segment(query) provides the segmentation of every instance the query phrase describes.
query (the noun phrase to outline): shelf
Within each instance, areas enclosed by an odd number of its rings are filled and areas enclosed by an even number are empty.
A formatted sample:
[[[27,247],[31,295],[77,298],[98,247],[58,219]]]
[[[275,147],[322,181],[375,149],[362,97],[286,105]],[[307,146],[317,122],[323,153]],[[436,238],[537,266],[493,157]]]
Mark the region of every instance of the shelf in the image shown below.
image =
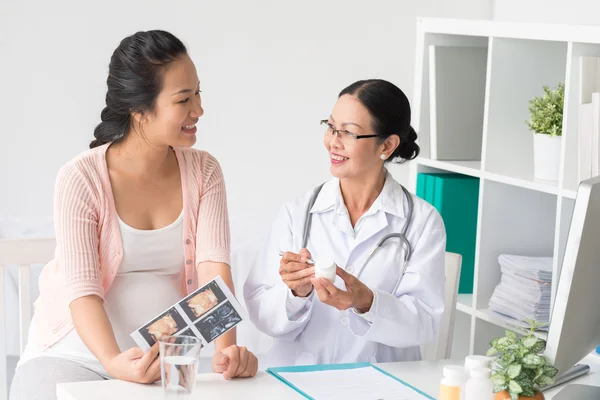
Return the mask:
[[[485,39],[484,46],[478,45],[474,46],[461,44],[452,46],[429,44],[428,49],[428,63],[430,107],[429,111],[430,123],[430,158],[438,160],[481,160],[487,62],[488,50],[487,45],[489,41]],[[456,102],[456,93],[460,93],[461,101]]]
[[[537,180],[533,177],[533,174],[528,174],[520,176],[510,176],[494,173],[485,172],[482,176],[488,180],[513,186],[556,195],[560,192],[557,182]]]
[[[582,91],[581,62],[581,57],[600,57],[600,44],[569,43],[570,49],[568,61],[568,68],[570,72],[565,87],[565,102],[563,112],[563,152],[564,156],[563,179],[563,188],[576,192],[580,181],[579,172],[579,122],[580,104],[591,103],[591,93],[592,89],[588,87],[589,83],[586,86],[587,90]]]
[[[432,160],[428,158],[419,157],[415,160],[419,163],[417,164],[436,169],[458,173],[474,177],[481,177],[481,161],[448,161]]]
[[[600,27],[593,25],[575,25],[501,21],[479,20],[444,18],[418,18],[418,29],[430,33],[454,35],[483,36],[538,40],[543,41],[553,40],[556,41],[566,41],[588,43],[596,43],[600,35]]]
[[[470,315],[474,315],[473,302],[473,294],[458,294],[456,308],[460,311]]]
[[[480,229],[478,233],[478,255],[476,261],[475,280],[477,284],[477,300],[476,309],[486,308],[494,290],[501,280],[501,272],[497,257],[502,254],[511,254],[533,256],[552,256],[554,245],[558,197],[543,192],[530,190],[493,181],[484,181],[479,217]]]
[[[483,178],[490,181],[496,182],[540,192],[556,195],[560,195],[567,198],[575,199],[577,192],[573,190],[563,189],[559,189],[557,182],[538,180],[534,179],[533,174],[527,174],[520,176],[512,176],[482,171],[481,166],[481,161],[474,160],[472,161],[450,161],[434,160],[424,157],[419,157],[415,160],[419,165],[433,169],[426,171],[420,168],[419,172],[452,172],[479,178]]]
[[[577,193],[577,192],[578,191],[574,190],[563,189],[561,192],[562,196],[566,198],[573,199],[573,200],[576,199]]]
[[[490,310],[486,308],[487,309],[480,309],[475,311],[475,317],[492,324],[502,328],[512,330],[520,334],[525,335],[528,333],[528,329],[517,327],[498,317],[493,314]],[[547,340],[548,332],[540,331],[535,331],[534,334],[538,337]]]
[[[534,179],[534,135],[529,129],[526,122],[530,117],[529,110],[529,102],[533,97],[544,95],[543,86],[555,88],[558,83],[565,81],[567,57],[567,43],[561,42],[539,41],[493,38],[490,45],[491,57],[491,73],[488,84],[489,84],[484,155],[484,170],[497,175],[511,177],[521,181],[525,181],[543,191],[558,194],[558,185],[551,182],[546,183],[538,182]]]
[[[423,19],[418,21],[413,124],[418,133],[422,154],[412,164],[411,176],[415,187],[419,173],[453,173],[479,178],[479,190],[474,267],[474,294],[458,294],[456,306],[456,324],[461,328],[453,334],[453,347],[461,357],[467,350],[471,355],[485,352],[491,339],[503,335],[507,328],[524,335],[529,331],[525,328],[515,328],[510,320],[489,311],[489,301],[502,276],[498,258],[501,253],[537,257],[553,257],[552,302],[556,294],[579,183],[578,117],[582,94],[580,90],[580,58],[584,56],[600,57],[600,27],[439,19]],[[555,88],[559,82],[565,82],[565,99],[563,121],[563,142],[559,162],[560,175],[557,182],[536,179],[534,171],[534,135],[525,123],[529,118],[529,102],[533,97],[542,95],[544,86]],[[537,336],[546,339],[546,332],[536,332]]]

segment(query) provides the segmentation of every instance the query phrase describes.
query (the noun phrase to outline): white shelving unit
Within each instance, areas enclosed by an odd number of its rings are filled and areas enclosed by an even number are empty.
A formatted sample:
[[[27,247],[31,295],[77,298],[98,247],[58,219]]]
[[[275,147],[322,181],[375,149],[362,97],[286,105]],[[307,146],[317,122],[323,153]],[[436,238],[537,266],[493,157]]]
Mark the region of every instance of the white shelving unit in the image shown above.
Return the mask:
[[[497,258],[502,253],[554,257],[552,299],[554,297],[578,184],[577,155],[579,80],[579,56],[600,56],[600,26],[576,26],[427,18],[418,20],[415,85],[413,104],[413,126],[419,135],[421,154],[411,165],[411,181],[408,188],[416,192],[416,177],[419,172],[453,172],[480,178],[480,184],[475,261],[474,294],[459,294],[452,357],[457,358],[485,352],[491,339],[502,334],[507,325],[488,311],[489,300],[501,276]],[[544,84],[554,88],[560,81],[565,83],[562,154],[560,160],[560,177],[558,182],[536,181],[533,174],[533,136],[525,123],[528,117],[528,100],[542,93]],[[436,96],[435,108],[430,110],[430,96]]]

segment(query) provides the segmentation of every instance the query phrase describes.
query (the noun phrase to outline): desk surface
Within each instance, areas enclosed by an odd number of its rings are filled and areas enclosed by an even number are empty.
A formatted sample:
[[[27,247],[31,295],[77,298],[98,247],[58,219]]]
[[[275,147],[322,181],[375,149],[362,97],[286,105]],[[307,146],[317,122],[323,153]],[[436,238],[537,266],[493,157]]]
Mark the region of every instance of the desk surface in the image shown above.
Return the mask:
[[[199,374],[193,398],[217,398],[221,400],[238,399],[250,400],[257,399],[304,399],[299,394],[265,372],[259,372],[255,378],[226,381],[219,374]],[[59,384],[57,388],[58,400],[126,400],[142,398],[148,400],[163,400],[163,395],[161,385],[144,385],[115,380],[101,381]],[[443,366],[453,363],[449,361],[436,362],[423,361],[417,362],[382,363],[378,366],[435,398],[439,397],[439,382],[441,378]],[[592,369],[587,375],[570,382],[596,386],[600,386],[600,356],[591,355],[585,358],[582,362],[590,365]],[[545,393],[546,399],[551,400],[561,388],[556,388]]]

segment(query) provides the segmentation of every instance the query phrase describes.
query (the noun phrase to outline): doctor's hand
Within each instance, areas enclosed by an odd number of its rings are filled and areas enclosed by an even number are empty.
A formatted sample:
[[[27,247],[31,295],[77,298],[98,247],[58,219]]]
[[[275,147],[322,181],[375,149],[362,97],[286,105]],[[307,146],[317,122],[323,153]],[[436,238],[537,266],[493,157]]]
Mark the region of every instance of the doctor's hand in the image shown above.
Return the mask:
[[[307,261],[311,256],[310,252],[306,249],[301,249],[299,254],[287,252],[282,256],[280,263],[279,273],[283,281],[290,289],[295,297],[307,297],[311,292],[313,288],[311,280],[314,276],[314,267],[307,263]]]
[[[336,273],[345,283],[346,291],[338,288],[326,278],[311,279],[320,301],[331,306],[339,310],[346,310],[350,308],[355,308],[362,313],[368,312],[371,308],[374,296],[373,292],[365,285],[353,275],[349,274],[341,268],[337,266]]]
[[[218,373],[222,373],[225,379],[253,377],[256,375],[258,367],[258,360],[256,356],[245,347],[241,347],[236,345],[231,345],[219,351],[216,351],[212,359],[213,368],[213,372]]]

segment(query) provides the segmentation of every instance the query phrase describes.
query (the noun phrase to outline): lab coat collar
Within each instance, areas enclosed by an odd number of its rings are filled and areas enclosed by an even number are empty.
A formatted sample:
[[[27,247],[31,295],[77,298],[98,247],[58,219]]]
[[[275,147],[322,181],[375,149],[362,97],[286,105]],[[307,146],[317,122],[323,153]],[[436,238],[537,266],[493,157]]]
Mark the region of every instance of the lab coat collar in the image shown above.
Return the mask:
[[[386,169],[386,179],[382,191],[366,214],[367,215],[374,214],[380,210],[398,217],[404,217],[404,193],[400,184],[394,179],[390,173]],[[347,214],[347,209],[344,203],[339,183],[339,179],[334,178],[324,184],[319,195],[310,211],[312,213],[320,213],[335,210],[336,214]]]

